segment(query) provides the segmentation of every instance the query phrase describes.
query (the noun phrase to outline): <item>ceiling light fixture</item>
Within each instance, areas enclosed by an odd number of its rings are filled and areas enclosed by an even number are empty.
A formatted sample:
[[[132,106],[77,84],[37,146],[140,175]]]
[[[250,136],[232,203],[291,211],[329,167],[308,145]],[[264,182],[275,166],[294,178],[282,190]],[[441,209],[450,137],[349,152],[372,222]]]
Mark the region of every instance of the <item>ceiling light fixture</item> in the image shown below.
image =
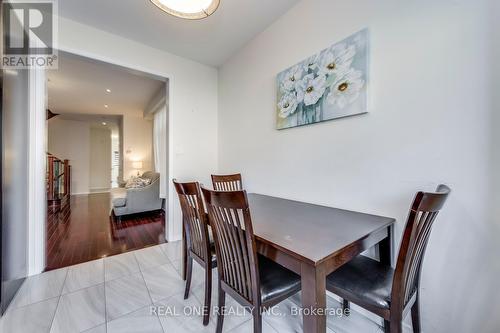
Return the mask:
[[[107,108],[110,106],[106,104],[105,103],[104,107]]]
[[[108,93],[111,93],[111,89],[107,88],[109,89],[106,89],[107,94]]]
[[[220,0],[149,0],[156,6],[169,14],[180,18],[193,20],[206,18],[211,15],[216,11],[220,4]]]
[[[108,124],[106,122],[102,122],[102,125],[105,126]]]

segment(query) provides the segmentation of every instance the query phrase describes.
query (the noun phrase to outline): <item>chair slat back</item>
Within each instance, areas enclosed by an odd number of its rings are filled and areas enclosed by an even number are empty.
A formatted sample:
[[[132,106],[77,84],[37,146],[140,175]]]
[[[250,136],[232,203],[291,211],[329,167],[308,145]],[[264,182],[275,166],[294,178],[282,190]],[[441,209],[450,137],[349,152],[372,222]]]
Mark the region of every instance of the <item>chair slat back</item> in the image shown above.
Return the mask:
[[[202,189],[206,203],[215,240],[216,250],[220,279],[242,297],[252,304],[256,304],[260,299],[260,291],[259,284],[256,245],[246,193],[245,191],[212,191],[204,188]]]
[[[236,191],[243,190],[242,179],[242,178],[241,174],[236,174],[232,175],[212,175],[212,179],[213,187],[216,191]]]
[[[421,269],[424,256],[433,224],[444,204],[451,190],[445,185],[439,185],[435,193],[427,192],[418,192],[413,202],[404,232],[400,250],[397,261],[395,273],[392,298],[394,303],[404,308],[411,299],[419,287]]]
[[[210,257],[210,243],[208,231],[208,221],[206,221],[206,217],[200,189],[198,182],[180,183],[175,180],[173,180],[174,185],[178,194],[179,199],[183,216],[183,223],[186,233],[187,248],[193,252],[202,259],[207,262]]]

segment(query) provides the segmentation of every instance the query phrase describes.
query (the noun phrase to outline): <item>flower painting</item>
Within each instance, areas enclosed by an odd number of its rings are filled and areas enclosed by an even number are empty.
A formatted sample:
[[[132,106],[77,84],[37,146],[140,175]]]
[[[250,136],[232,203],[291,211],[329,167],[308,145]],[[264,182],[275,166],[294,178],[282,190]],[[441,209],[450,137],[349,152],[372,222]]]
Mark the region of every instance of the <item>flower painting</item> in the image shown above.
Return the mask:
[[[368,65],[368,30],[366,29],[355,34],[288,69],[278,74],[277,79],[278,96],[277,103],[277,128],[282,129],[315,123],[358,114],[367,113]]]

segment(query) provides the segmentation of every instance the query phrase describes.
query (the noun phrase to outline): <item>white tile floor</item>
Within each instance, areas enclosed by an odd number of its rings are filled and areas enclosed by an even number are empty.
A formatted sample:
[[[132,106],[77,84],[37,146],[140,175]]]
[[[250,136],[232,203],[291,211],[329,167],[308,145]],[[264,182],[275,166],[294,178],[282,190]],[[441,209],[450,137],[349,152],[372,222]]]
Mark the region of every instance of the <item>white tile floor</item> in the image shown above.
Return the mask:
[[[67,333],[76,332],[97,333],[132,332],[136,333],[145,332],[215,332],[215,315],[211,319],[208,327],[202,325],[201,314],[188,314],[190,307],[200,308],[203,301],[204,279],[202,268],[195,263],[191,293],[188,300],[183,299],[184,283],[180,276],[181,243],[177,242],[153,247],[41,274],[27,279],[19,291],[5,315],[0,320],[0,333],[19,333],[56,332]],[[273,313],[264,315],[264,332],[302,332],[302,320],[300,316],[292,314],[292,308],[297,308],[300,303],[300,294],[279,304]],[[341,333],[345,332],[364,333],[381,332],[380,327],[373,321],[354,311],[348,318],[329,317],[327,323],[329,332]],[[233,306],[235,313],[225,317],[224,332],[253,332],[252,316],[245,312],[228,296],[225,304]],[[340,303],[329,297],[329,308],[338,308]],[[212,305],[216,303],[217,291],[215,286],[213,292]],[[217,277],[214,273],[214,286]]]

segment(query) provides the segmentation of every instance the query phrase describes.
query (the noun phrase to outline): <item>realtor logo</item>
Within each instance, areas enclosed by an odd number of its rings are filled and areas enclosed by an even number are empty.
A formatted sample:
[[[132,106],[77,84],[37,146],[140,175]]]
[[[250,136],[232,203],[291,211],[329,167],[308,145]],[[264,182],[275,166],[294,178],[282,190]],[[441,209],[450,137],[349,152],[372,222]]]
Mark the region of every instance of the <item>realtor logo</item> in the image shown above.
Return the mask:
[[[2,26],[4,33],[2,47],[2,68],[57,68],[57,49],[55,43],[57,35],[56,28],[55,2],[50,0],[40,1],[25,1],[11,0],[2,2]]]

